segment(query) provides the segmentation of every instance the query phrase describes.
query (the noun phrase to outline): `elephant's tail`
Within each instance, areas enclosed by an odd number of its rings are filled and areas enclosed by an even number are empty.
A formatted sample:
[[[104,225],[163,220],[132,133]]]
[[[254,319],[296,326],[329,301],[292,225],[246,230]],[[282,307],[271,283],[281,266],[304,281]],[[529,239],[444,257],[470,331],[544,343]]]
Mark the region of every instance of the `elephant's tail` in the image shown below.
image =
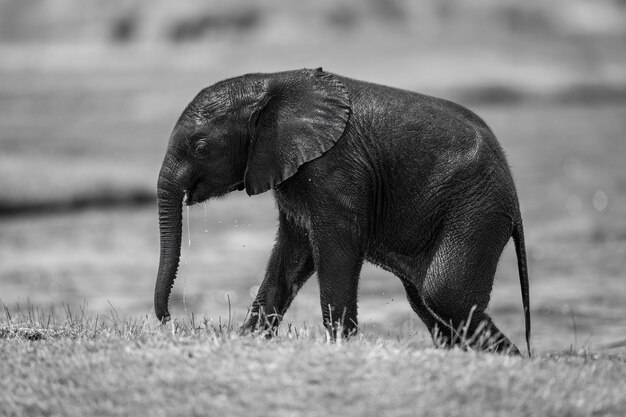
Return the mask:
[[[512,236],[514,243],[516,252],[518,267],[525,321],[525,335],[527,348],[529,356],[531,356],[530,342],[531,334],[531,321],[529,305],[529,283],[527,261],[523,229],[521,217],[514,226]]]

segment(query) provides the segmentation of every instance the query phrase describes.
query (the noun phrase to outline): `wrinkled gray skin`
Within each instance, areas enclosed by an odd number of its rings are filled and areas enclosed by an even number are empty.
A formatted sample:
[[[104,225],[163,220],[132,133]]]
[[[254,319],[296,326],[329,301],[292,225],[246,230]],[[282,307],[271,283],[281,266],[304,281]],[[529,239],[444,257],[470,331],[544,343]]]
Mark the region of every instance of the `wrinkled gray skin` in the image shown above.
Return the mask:
[[[159,321],[169,321],[168,302],[180,259],[183,199],[190,205],[243,188],[250,196],[273,189],[279,212],[278,236],[245,329],[274,329],[303,284],[314,272],[318,274],[323,320],[334,336],[341,322],[344,336],[354,333],[357,325],[357,289],[362,262],[368,261],[394,273],[404,284],[409,303],[437,339],[451,346],[460,342],[454,334],[464,324],[472,345],[485,336],[498,351],[520,353],[498,329],[486,313],[497,263],[506,243],[512,236],[516,246],[526,324],[527,345],[529,336],[528,282],[521,216],[513,180],[504,155],[493,133],[479,117],[460,105],[433,97],[347,78],[317,69],[246,75],[220,82],[201,91],[183,112],[172,133],[158,181],[158,197],[161,249],[155,296],[155,311]]]

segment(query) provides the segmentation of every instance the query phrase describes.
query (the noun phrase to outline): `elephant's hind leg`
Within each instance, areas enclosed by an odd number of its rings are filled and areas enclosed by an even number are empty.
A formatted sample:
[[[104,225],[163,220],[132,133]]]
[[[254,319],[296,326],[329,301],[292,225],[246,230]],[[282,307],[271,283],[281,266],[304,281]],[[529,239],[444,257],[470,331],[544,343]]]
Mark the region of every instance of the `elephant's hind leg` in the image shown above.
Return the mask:
[[[492,349],[499,352],[518,352],[515,348],[495,325],[492,320],[483,310],[479,311],[477,307],[472,306],[468,309],[461,309],[469,313],[450,314],[448,309],[434,308],[429,306],[416,286],[412,282],[403,280],[407,298],[412,308],[428,328],[434,341],[438,344],[448,347],[458,345],[475,349]]]
[[[425,321],[435,341],[450,347],[456,345],[481,350],[491,350],[504,353],[520,354],[516,346],[497,328],[492,319],[485,311],[489,301],[498,259],[509,237],[506,230],[500,231],[495,224],[486,224],[483,230],[469,232],[449,231],[445,234],[429,266],[420,296],[422,315],[430,317]]]

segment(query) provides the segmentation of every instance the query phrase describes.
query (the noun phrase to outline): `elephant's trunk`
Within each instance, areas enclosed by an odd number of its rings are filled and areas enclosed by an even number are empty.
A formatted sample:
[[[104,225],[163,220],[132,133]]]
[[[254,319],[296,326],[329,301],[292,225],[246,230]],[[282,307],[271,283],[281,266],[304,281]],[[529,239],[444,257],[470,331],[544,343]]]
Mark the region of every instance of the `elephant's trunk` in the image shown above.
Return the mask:
[[[172,180],[172,171],[164,165],[160,173],[157,191],[160,234],[160,259],[154,297],[154,305],[157,318],[164,323],[170,320],[168,305],[170,293],[175,280],[180,258],[181,250],[182,220],[182,207],[184,192],[178,181]]]

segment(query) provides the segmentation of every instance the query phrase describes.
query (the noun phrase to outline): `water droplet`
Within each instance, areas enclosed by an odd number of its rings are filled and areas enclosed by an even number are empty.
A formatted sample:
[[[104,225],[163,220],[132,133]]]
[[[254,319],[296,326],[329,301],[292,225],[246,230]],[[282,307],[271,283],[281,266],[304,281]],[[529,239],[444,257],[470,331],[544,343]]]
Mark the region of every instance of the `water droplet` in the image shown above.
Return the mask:
[[[250,287],[249,292],[251,298],[255,298],[257,294],[260,287],[259,285],[254,285]]]
[[[190,226],[190,206],[186,206],[187,216],[186,215],[187,225],[188,244],[189,248],[191,245]]]
[[[568,304],[564,304],[562,305],[561,306],[561,314],[563,315],[567,315],[571,313],[571,309],[569,305]]]
[[[601,190],[599,190],[594,193],[592,200],[592,203],[595,209],[599,212],[603,212],[606,208],[608,204],[608,196]]]

